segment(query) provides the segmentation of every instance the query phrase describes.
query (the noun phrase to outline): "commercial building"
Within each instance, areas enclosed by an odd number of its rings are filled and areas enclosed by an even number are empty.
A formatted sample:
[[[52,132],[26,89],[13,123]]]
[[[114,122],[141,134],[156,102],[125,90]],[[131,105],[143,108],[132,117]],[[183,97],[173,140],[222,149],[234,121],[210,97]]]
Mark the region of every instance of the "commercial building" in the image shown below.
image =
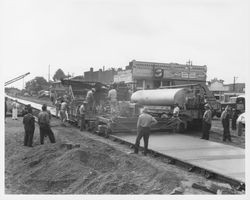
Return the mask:
[[[206,83],[206,77],[207,67],[206,65],[202,66],[186,64],[168,63],[164,63],[148,62],[132,60],[126,68],[126,70],[118,71],[114,78],[114,82],[119,82],[123,81],[126,83],[132,83],[136,89],[147,89],[158,88],[162,86],[167,86],[187,84],[198,83]]]
[[[114,80],[114,75],[118,74],[116,73],[118,72],[114,69],[105,70],[104,68],[102,69],[97,70],[99,71],[93,71],[93,68],[90,68],[90,71],[84,72],[84,80],[87,81],[93,81],[100,82],[104,84],[109,84],[113,82]]]
[[[226,84],[225,85],[223,80],[219,80],[216,78],[215,78],[208,82],[208,86],[209,90],[213,93],[217,100],[218,100],[221,102],[229,102],[231,97],[235,97],[241,95],[245,93],[245,83]]]

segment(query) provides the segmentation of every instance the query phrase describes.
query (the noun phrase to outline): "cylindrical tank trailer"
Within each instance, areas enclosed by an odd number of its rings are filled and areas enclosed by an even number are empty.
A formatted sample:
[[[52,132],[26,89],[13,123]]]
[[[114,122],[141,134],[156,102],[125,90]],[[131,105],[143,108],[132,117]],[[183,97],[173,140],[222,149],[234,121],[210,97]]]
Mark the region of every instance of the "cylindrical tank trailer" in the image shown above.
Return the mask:
[[[169,89],[164,89],[144,90],[139,90],[132,94],[131,98],[131,102],[137,103],[142,105],[159,106],[171,106],[177,103],[181,106],[182,106],[186,103],[186,99],[188,95],[188,89],[184,88],[171,88]]]

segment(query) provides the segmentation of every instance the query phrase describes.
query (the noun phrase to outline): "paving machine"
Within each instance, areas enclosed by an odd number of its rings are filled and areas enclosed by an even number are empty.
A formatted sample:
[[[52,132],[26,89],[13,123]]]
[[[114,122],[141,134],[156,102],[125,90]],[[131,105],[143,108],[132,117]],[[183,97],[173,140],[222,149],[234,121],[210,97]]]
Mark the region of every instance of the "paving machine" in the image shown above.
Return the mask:
[[[96,117],[99,115],[101,115],[106,112],[107,106],[107,100],[106,102],[107,96],[108,86],[99,82],[86,81],[72,80],[65,79],[60,81],[63,83],[61,84],[70,88],[67,97],[68,105],[69,103],[68,108],[69,122],[73,123],[74,124],[80,124],[80,114],[79,109],[82,103],[85,101],[87,92],[94,87],[96,91],[94,94],[95,104],[95,109],[91,111],[86,110],[85,118],[87,129],[94,129],[95,125]]]
[[[189,84],[187,85],[164,87],[158,89],[140,90],[132,94],[130,102],[119,102],[119,113],[115,116],[98,116],[97,121],[98,131],[108,133],[117,133],[134,132],[137,130],[136,125],[141,109],[147,107],[150,114],[157,119],[158,123],[152,127],[152,131],[168,131],[183,132],[187,130],[200,130],[202,127],[202,119],[204,112],[204,106],[207,102],[210,106],[214,116],[220,109],[220,105],[212,94],[204,84]],[[179,117],[173,116],[173,110],[176,103],[179,105],[180,110]],[[123,104],[126,112],[121,112],[121,106]]]
[[[214,116],[220,110],[220,106],[213,95],[208,89],[205,85],[199,84],[190,84],[186,85],[181,85],[169,87],[163,87],[159,89],[149,90],[141,90],[134,93],[131,98],[131,101],[141,105],[148,108],[149,112],[156,117],[159,123],[153,128],[161,130],[172,129],[177,131],[182,132],[188,129],[196,129],[198,130],[202,128],[202,118],[204,111],[204,106],[207,102],[210,106]],[[180,113],[178,117],[173,117],[173,109],[176,102],[180,108]]]

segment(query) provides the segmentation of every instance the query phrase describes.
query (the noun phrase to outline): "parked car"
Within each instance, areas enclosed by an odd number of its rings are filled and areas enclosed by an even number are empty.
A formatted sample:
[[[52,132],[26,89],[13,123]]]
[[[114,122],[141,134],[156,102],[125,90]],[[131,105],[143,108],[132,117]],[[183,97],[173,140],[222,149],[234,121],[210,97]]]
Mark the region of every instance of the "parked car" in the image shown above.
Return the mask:
[[[242,115],[241,113],[237,119],[237,124],[241,123],[245,125],[245,113],[242,113]]]
[[[237,119],[236,124],[237,122],[237,131],[239,136],[240,136],[244,133],[242,132],[245,132],[245,113],[242,113],[242,115],[241,113]]]

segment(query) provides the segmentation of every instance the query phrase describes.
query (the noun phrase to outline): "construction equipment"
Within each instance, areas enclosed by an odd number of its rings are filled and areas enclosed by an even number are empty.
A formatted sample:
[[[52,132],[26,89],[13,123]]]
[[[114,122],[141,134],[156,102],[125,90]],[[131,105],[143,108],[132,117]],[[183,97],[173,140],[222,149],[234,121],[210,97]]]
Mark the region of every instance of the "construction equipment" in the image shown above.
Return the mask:
[[[94,87],[96,91],[94,94],[95,104],[95,109],[91,111],[87,110],[85,115],[85,119],[86,125],[89,129],[93,129],[94,124],[97,116],[102,114],[106,111],[106,107],[105,107],[108,90],[108,86],[99,82],[83,81],[77,80],[73,80],[63,79],[65,80],[61,80],[63,86],[67,86],[69,89],[68,97],[67,98],[69,106],[68,114],[69,116],[69,121],[72,123],[76,124],[80,124],[80,116],[79,109],[82,103],[85,101],[87,92]]]
[[[6,82],[5,81],[5,86],[6,86],[19,80],[24,78],[25,77],[31,73],[29,72],[27,73],[22,75],[10,80]]]
[[[156,117],[159,122],[155,128],[160,130],[169,129],[176,129],[176,131],[181,132],[185,131],[187,129],[200,129],[202,126],[202,118],[204,111],[204,106],[207,102],[209,104],[214,114],[219,110],[219,105],[216,100],[212,93],[207,89],[207,87],[201,84],[190,84],[186,85],[181,85],[169,87],[164,87],[160,89],[150,90],[143,90],[135,92],[131,97],[131,101],[141,105],[148,108],[149,112]],[[178,117],[173,117],[173,109],[176,102],[180,108],[180,113]],[[166,117],[162,120],[163,113]]]

